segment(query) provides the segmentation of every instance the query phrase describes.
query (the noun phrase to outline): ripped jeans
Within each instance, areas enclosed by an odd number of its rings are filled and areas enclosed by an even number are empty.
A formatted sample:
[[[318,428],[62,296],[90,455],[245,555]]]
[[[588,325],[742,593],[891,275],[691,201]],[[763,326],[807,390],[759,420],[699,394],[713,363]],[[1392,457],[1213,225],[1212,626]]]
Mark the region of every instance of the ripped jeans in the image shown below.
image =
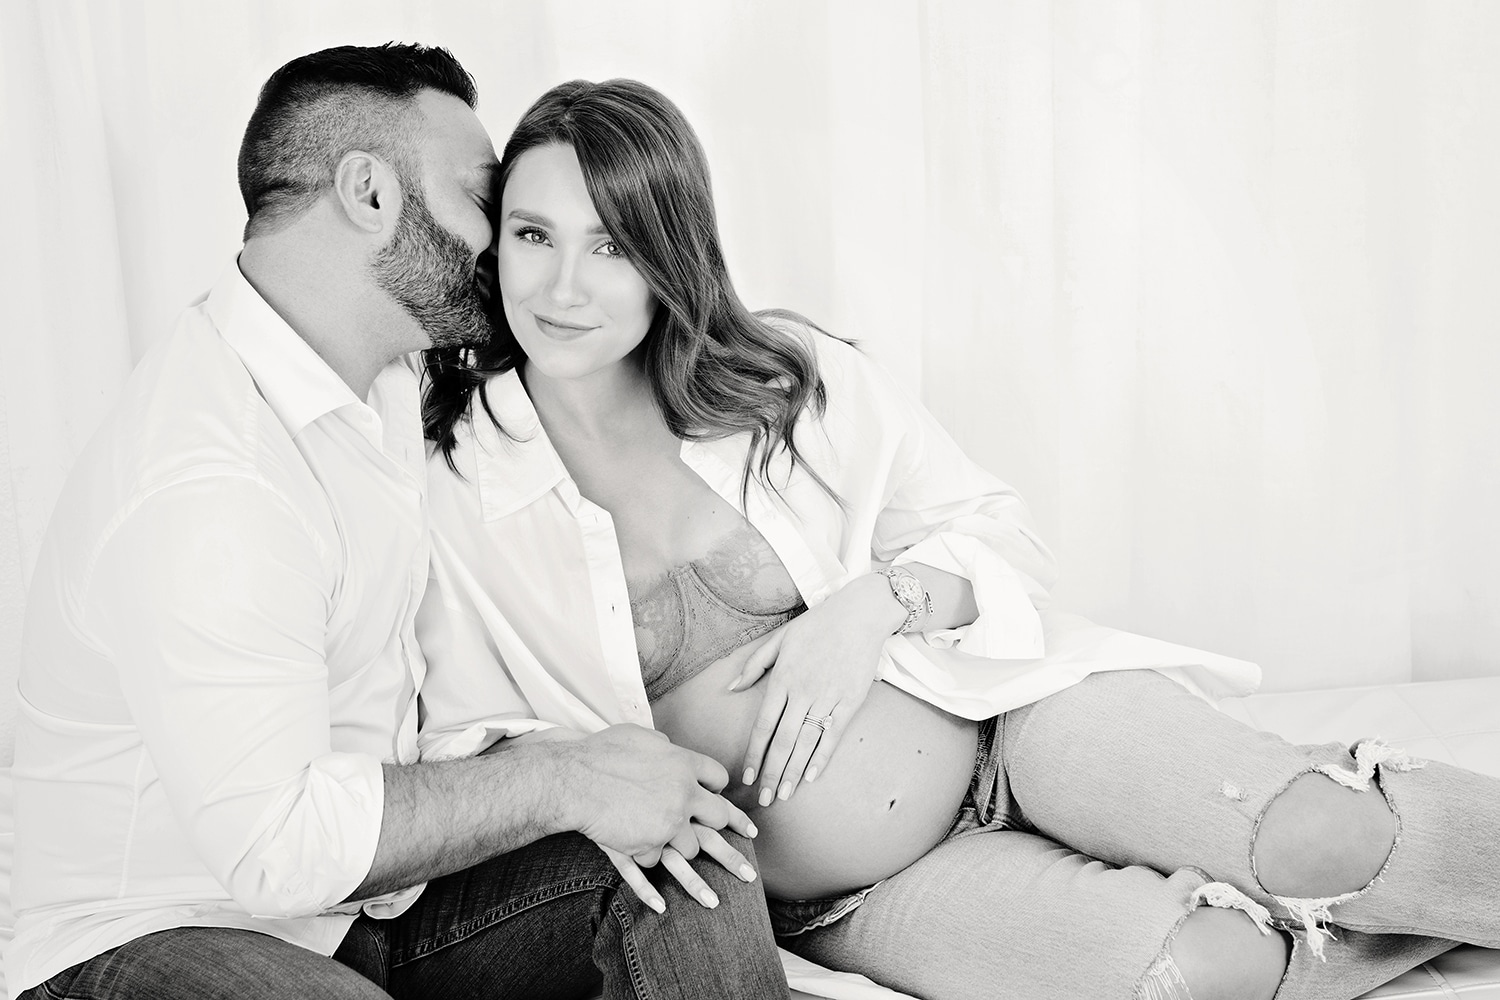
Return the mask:
[[[1457,871],[1468,861],[1422,857],[1442,852],[1448,831],[1459,830],[1481,845],[1500,837],[1500,781],[1444,765],[1413,761],[1376,743],[1363,743],[1357,759],[1344,745],[1296,746],[1225,716],[1169,680],[1149,670],[1095,674],[1074,687],[999,717],[986,747],[983,736],[975,783],[948,837],[910,867],[864,891],[841,899],[773,902],[771,919],[783,946],[827,967],[863,974],[886,986],[930,1000],[978,998],[1185,998],[1188,994],[1167,955],[1173,935],[1198,905],[1232,906],[1248,913],[1267,933],[1283,933],[1291,939],[1290,959],[1277,998],[1353,998],[1454,945],[1422,927],[1423,899],[1389,917],[1380,910],[1389,894],[1468,896],[1471,910],[1500,891],[1500,863],[1491,847],[1458,849],[1479,871]],[[1311,770],[1388,799],[1401,830],[1380,877],[1360,892],[1322,900],[1279,899],[1259,886],[1252,847],[1262,816],[1279,793]],[[1498,932],[1490,924],[1454,935],[1483,944]],[[1421,816],[1402,816],[1408,802]]]

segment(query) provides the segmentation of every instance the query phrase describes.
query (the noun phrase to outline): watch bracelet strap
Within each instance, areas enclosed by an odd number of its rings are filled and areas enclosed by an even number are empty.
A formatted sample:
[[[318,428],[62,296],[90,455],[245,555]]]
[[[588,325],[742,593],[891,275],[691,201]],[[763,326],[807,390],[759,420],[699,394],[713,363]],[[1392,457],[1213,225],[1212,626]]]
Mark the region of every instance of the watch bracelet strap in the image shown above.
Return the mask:
[[[907,608],[907,614],[902,623],[891,635],[903,635],[913,631],[916,624],[922,617],[930,617],[935,609],[930,593],[923,586],[921,590],[922,598],[921,603],[916,606]],[[894,571],[900,570],[903,574],[910,577],[920,585],[920,582],[913,573],[901,567],[891,566],[881,572],[892,586],[892,593],[900,600],[895,590],[893,578]],[[903,607],[906,602],[902,601]]]

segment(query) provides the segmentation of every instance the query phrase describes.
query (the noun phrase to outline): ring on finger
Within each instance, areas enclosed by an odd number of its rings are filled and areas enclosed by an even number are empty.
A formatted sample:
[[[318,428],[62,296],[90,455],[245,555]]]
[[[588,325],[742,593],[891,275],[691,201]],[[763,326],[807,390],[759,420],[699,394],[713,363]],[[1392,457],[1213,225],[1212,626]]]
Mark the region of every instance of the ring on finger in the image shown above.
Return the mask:
[[[806,715],[803,725],[810,725],[815,726],[821,731],[826,731],[834,723],[833,715],[831,713],[821,716]]]

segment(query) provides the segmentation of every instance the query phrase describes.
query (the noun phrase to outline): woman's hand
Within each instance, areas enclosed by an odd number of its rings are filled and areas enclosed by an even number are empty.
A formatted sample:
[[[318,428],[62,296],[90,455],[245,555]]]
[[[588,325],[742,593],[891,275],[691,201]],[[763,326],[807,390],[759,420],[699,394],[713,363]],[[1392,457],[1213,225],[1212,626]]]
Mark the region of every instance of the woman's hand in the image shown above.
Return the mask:
[[[766,678],[762,704],[750,736],[744,760],[743,782],[748,785],[760,779],[759,805],[768,806],[774,798],[787,799],[803,779],[811,781],[827,767],[851,719],[869,694],[884,642],[905,621],[905,609],[895,600],[884,577],[871,574],[855,579],[825,601],[774,632],[750,657],[729,690],[743,690]]]
[[[600,845],[626,883],[643,902],[657,913],[664,913],[666,906],[665,900],[642,869],[660,863],[689,895],[706,908],[716,908],[720,899],[688,862],[700,852],[712,858],[744,882],[753,882],[757,875],[744,856],[726,841],[720,832],[695,822],[690,825],[697,839],[689,855],[670,845],[662,849],[653,862]],[[754,825],[745,817],[743,824],[753,835]]]

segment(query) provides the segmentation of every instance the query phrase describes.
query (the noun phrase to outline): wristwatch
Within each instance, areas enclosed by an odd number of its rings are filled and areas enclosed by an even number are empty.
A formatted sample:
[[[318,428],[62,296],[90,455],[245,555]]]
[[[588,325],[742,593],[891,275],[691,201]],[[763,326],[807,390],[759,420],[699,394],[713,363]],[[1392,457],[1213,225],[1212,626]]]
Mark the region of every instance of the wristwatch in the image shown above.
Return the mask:
[[[932,614],[933,606],[931,598],[916,575],[903,567],[892,566],[880,571],[887,579],[893,596],[908,612],[901,626],[892,635],[904,634],[914,630],[919,622]]]

